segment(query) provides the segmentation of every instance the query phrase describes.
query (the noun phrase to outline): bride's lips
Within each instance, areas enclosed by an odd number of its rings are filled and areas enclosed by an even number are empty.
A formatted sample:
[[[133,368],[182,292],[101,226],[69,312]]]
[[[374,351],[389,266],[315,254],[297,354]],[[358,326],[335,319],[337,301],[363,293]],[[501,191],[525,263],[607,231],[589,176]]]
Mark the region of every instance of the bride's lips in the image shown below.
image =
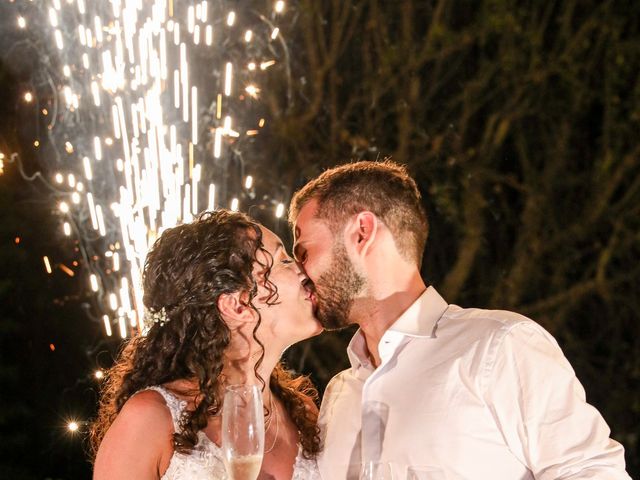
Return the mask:
[[[311,291],[308,297],[308,298],[312,304],[313,313],[315,314],[317,310],[317,299],[314,293],[312,292]]]
[[[312,309],[315,315],[317,308],[317,298],[314,291],[310,281],[308,280],[303,283],[303,288],[305,289],[306,293],[306,300],[310,301],[312,305]]]

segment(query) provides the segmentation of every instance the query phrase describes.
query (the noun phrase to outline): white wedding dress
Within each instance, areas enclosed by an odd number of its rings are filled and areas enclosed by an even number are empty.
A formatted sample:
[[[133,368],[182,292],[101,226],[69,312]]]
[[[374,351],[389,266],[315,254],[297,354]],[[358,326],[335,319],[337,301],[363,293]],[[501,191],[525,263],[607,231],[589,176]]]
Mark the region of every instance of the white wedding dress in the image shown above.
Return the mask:
[[[222,450],[206,436],[201,430],[198,434],[199,441],[189,454],[174,452],[169,465],[161,480],[228,480],[223,460]],[[309,460],[303,457],[301,447],[295,461],[292,480],[320,480],[317,464],[315,460]],[[162,386],[155,386],[148,389],[156,391],[162,395],[171,413],[174,429],[178,429],[178,422],[186,405],[185,401],[179,399]]]

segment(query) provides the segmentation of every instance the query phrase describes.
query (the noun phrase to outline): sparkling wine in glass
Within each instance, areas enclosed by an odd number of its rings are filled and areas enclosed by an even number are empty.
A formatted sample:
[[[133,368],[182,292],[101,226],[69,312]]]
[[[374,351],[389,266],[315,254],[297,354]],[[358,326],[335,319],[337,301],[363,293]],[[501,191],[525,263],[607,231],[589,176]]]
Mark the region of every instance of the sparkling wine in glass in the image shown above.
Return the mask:
[[[222,419],[222,448],[227,472],[231,480],[256,480],[261,467],[264,449],[264,422],[262,396],[258,387],[254,385],[233,385],[226,388],[223,404]]]

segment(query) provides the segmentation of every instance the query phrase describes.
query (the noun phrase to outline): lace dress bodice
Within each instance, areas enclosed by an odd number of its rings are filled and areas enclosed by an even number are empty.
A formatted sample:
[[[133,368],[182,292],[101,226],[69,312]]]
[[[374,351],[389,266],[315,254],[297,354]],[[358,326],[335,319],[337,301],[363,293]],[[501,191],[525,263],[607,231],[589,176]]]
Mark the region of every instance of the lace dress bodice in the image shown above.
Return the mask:
[[[169,465],[161,480],[228,480],[223,458],[222,450],[206,436],[201,430],[198,434],[198,442],[192,451],[188,454],[174,452]],[[321,480],[315,460],[308,460],[303,457],[300,447],[295,462],[292,480]],[[182,412],[186,407],[186,402],[179,399],[160,385],[148,388],[161,394],[164,398],[172,418],[174,429],[177,431]]]

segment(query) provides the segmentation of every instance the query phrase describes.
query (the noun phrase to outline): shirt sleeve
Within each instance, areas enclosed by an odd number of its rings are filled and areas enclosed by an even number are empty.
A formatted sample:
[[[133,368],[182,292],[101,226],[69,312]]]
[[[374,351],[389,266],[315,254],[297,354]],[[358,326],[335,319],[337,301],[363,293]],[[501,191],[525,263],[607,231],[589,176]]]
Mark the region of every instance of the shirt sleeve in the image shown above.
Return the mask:
[[[566,479],[631,480],[625,471],[624,450],[620,444],[609,438],[610,429],[596,408],[587,403],[584,389],[576,377],[574,371],[553,337],[537,324],[527,321],[513,326],[496,337],[494,348],[486,369],[485,400],[509,448],[532,472],[535,478],[541,480]]]

